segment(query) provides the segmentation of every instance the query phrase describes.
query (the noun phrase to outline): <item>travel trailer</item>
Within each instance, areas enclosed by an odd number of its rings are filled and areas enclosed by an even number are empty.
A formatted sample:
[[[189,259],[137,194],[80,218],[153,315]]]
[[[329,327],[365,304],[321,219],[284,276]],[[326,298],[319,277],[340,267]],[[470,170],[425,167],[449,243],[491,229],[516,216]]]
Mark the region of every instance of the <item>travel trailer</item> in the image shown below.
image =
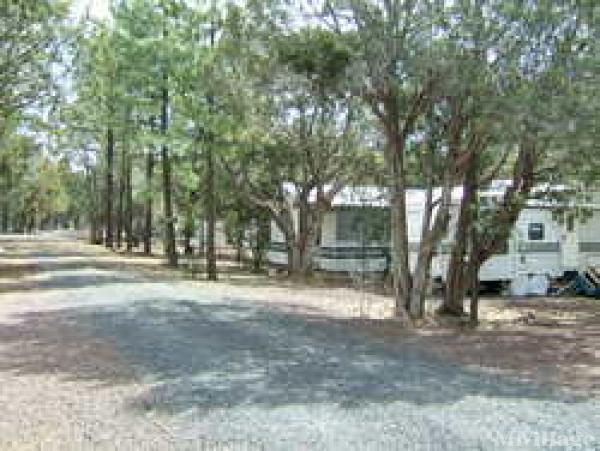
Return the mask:
[[[480,281],[507,285],[514,294],[541,294],[546,292],[551,281],[569,273],[600,265],[600,204],[589,203],[566,206],[555,201],[531,199],[520,214],[504,252],[493,256],[481,267]],[[384,189],[376,187],[349,187],[342,190],[333,200],[331,210],[325,214],[318,248],[313,251],[313,264],[316,270],[352,273],[388,271],[390,263],[390,235],[388,197]],[[408,233],[411,265],[415,263],[422,222],[425,194],[424,190],[406,190]],[[456,187],[452,194],[451,219],[448,230],[447,238],[443,240],[432,263],[431,276],[440,282],[444,283],[449,257],[449,242],[454,232],[462,190]],[[275,265],[285,265],[287,261],[286,247],[281,232],[273,222],[271,229],[271,246],[267,256],[269,262]],[[506,182],[496,182],[487,190],[480,192],[481,204],[493,208],[493,204],[501,198],[507,186]],[[582,206],[588,217],[584,220],[565,221],[558,211]]]

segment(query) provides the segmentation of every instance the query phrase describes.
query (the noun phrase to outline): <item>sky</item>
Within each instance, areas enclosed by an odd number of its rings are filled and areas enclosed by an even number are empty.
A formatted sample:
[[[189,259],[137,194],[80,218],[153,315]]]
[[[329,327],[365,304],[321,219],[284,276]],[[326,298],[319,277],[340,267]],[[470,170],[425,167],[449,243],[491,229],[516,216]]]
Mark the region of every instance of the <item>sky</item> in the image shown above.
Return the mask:
[[[90,16],[95,19],[103,19],[107,17],[109,13],[109,0],[73,0],[73,6],[72,6],[74,17],[82,17],[86,12],[89,9]]]

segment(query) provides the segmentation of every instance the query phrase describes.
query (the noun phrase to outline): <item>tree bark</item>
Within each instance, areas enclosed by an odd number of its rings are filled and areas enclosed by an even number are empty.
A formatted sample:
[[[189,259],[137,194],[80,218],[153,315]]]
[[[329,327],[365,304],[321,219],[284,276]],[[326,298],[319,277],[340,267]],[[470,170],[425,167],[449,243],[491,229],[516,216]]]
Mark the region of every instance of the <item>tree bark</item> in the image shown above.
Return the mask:
[[[460,210],[458,223],[453,239],[453,243],[447,269],[446,280],[446,285],[443,303],[438,313],[456,316],[460,316],[464,314],[464,309],[463,302],[465,290],[467,287],[465,283],[466,269],[466,264],[465,259],[467,247],[468,232],[467,228],[471,227],[471,219],[468,210],[471,208],[470,201],[463,199]]]
[[[148,150],[146,162],[146,171],[145,175],[146,181],[145,217],[144,232],[144,254],[149,255],[152,253],[152,238],[153,216],[153,186],[152,182],[154,169],[154,148],[151,146]]]
[[[263,265],[265,251],[269,238],[269,222],[260,216],[256,221],[256,233],[254,237],[254,241],[252,247],[252,268],[254,272],[259,272]]]
[[[207,167],[206,207],[207,211],[207,229],[206,252],[206,262],[207,280],[217,281],[217,260],[215,243],[216,223],[216,194],[215,177],[213,140],[211,138],[206,149]]]
[[[204,255],[205,251],[205,243],[206,239],[205,228],[205,218],[200,218],[199,222],[198,233],[199,245],[198,250],[198,254],[200,255]]]
[[[388,151],[388,159],[390,163],[391,179],[391,201],[390,205],[391,213],[391,256],[393,269],[392,273],[395,291],[395,304],[396,316],[404,316],[410,297],[412,286],[411,270],[409,262],[409,248],[406,209],[406,179],[404,167],[404,145],[396,132],[390,131],[388,137],[390,144]]]
[[[164,216],[165,218],[165,232],[164,243],[168,266],[176,267],[178,263],[177,253],[175,239],[174,218],[173,214],[171,176],[171,167],[169,151],[167,144],[163,142],[161,149],[163,188]],[[161,133],[165,138],[168,128],[168,110],[169,94],[166,85],[167,78],[165,75],[164,79],[165,85],[162,89],[161,122]]]
[[[89,235],[88,242],[91,244],[96,244],[96,228],[97,230],[96,221],[96,196],[94,182],[93,178],[92,169],[86,168],[87,175],[88,189],[89,202],[90,202],[88,210],[89,230]]]
[[[412,318],[422,318],[425,312],[425,305],[426,297],[429,291],[431,265],[435,251],[444,233],[446,232],[449,221],[449,210],[452,187],[446,186],[443,192],[440,201],[440,205],[435,217],[433,225],[429,230],[423,230],[418,252],[417,259],[414,270],[413,269],[411,292],[408,306],[408,312]],[[432,214],[430,210],[429,215]]]
[[[217,281],[217,258],[215,245],[216,219],[217,214],[216,209],[215,163],[214,158],[214,137],[211,130],[206,151],[207,163],[207,223],[206,264],[207,280]],[[216,24],[213,20],[210,29],[210,46],[215,47]],[[211,93],[208,97],[209,110],[213,113],[214,98]]]
[[[288,249],[288,271],[291,276],[301,278],[309,278],[313,270],[313,254],[318,248],[318,244],[317,240],[321,233],[321,229],[322,219],[325,211],[329,209],[331,199],[335,193],[331,192],[326,196],[322,193],[321,189],[317,186],[317,198],[314,204],[309,203],[309,195],[312,187],[306,185],[300,192],[297,200],[298,214],[298,224],[296,229],[293,225],[293,220],[285,233]]]
[[[7,161],[3,158],[2,168],[2,172],[4,179],[4,197],[2,203],[2,232],[6,234],[9,230],[10,206],[10,193],[12,189],[12,181],[11,172]]]
[[[475,211],[474,223],[470,235],[470,242],[471,246],[466,275],[471,292],[469,317],[471,324],[475,326],[479,320],[479,275],[481,266],[495,253],[505,246],[520,213],[525,205],[525,201],[531,193],[535,180],[535,170],[537,159],[537,151],[535,143],[532,137],[525,137],[521,144],[513,170],[512,184],[506,191],[500,206],[483,221],[477,204]],[[487,225],[485,234],[480,234],[478,229],[482,224]]]
[[[28,218],[27,223],[27,233],[31,234],[35,231],[36,214],[35,210],[32,210]]]
[[[463,314],[463,302],[468,288],[471,292],[470,311],[470,320],[474,323],[478,321],[479,287],[479,271],[485,261],[504,247],[533,187],[535,180],[534,172],[536,165],[536,147],[532,137],[525,137],[521,143],[517,159],[514,165],[512,184],[507,189],[499,206],[485,218],[480,215],[477,191],[479,183],[480,158],[478,152],[474,153],[465,174],[464,185],[464,194],[457,229],[457,237],[461,242],[455,243],[453,249],[456,253],[454,268],[452,257],[448,270],[447,280],[448,284],[441,313]],[[477,228],[484,226],[486,230],[484,235],[479,234]],[[467,262],[464,258],[468,248],[470,244]]]
[[[244,228],[241,224],[236,227],[235,233],[236,255],[236,262],[241,265],[243,258],[243,252],[244,232]]]
[[[304,188],[300,194],[298,204],[298,230],[292,248],[292,263],[293,273],[300,276],[305,277],[309,277],[312,267],[312,263],[310,254],[312,242],[312,232],[313,224],[311,224],[310,206],[308,198],[310,188]]]
[[[134,243],[133,230],[133,203],[132,180],[132,157],[130,153],[126,151],[126,163],[125,186],[126,203],[125,214],[126,251],[128,252],[132,252]]]
[[[93,213],[94,231],[94,244],[101,245],[102,243],[101,230],[97,207],[99,199],[98,198],[98,188],[97,169],[93,167],[92,173],[93,198],[92,205],[94,209]]]
[[[471,230],[470,245],[471,249],[469,259],[468,271],[470,284],[470,306],[469,311],[470,323],[474,326],[478,324],[479,320],[479,292],[480,288],[479,279],[480,265],[476,258],[476,255],[479,244],[479,233],[477,227],[477,218],[474,218],[474,224]]]
[[[437,248],[443,236],[446,232],[450,218],[450,212],[455,166],[450,158],[446,163],[442,176],[443,184],[440,197],[434,201],[438,206],[437,211],[434,218],[434,202],[433,195],[435,179],[434,174],[434,161],[435,141],[432,135],[427,151],[427,157],[424,162],[426,173],[426,195],[422,218],[422,226],[416,263],[413,271],[410,298],[407,308],[411,318],[420,318],[424,316],[426,298],[429,292],[431,267],[432,261]]]
[[[312,264],[309,251],[304,243],[304,239],[297,238],[288,243],[288,271],[291,277],[300,278],[305,278],[311,275],[310,274],[312,269]]]
[[[105,247],[112,249],[113,247],[113,208],[114,176],[114,136],[112,128],[110,126],[107,131],[107,140],[106,161],[107,165],[106,170],[106,181],[105,228],[106,232],[105,237]]]
[[[486,234],[478,236],[478,246],[476,260],[480,266],[495,253],[504,247],[516,222],[535,183],[535,170],[537,162],[537,151],[534,137],[527,137],[522,140],[517,158],[513,168],[513,174],[511,186],[507,188],[500,205],[486,222],[490,227],[486,230]]]
[[[87,164],[85,168],[89,205],[88,203],[89,239],[89,244],[97,244],[97,226],[96,199],[96,190],[95,169],[90,167]]]
[[[462,194],[454,235],[450,237],[452,244],[446,275],[446,287],[442,305],[437,313],[455,316],[464,316],[464,297],[469,287],[467,255],[471,231],[476,215],[475,208],[478,208],[478,188],[480,167],[479,163],[480,155],[487,141],[483,133],[473,128],[467,141],[464,136],[466,128],[469,124],[469,118],[464,112],[464,100],[459,98],[453,98],[451,104],[452,111],[449,124],[449,150],[456,172],[456,176],[462,178]]]
[[[481,264],[477,259],[477,253],[479,246],[480,208],[480,202],[478,190],[480,183],[480,158],[479,154],[474,154],[471,164],[477,168],[473,177],[473,184],[475,187],[474,204],[472,209],[471,218],[472,223],[469,236],[469,254],[467,270],[469,283],[470,295],[470,303],[469,312],[470,322],[472,326],[477,326],[479,319],[479,293],[480,289],[479,276]]]
[[[427,88],[414,98],[409,113],[404,115],[397,98],[393,91],[387,92],[382,99],[383,109],[381,111],[378,102],[372,105],[383,125],[387,141],[385,152],[390,180],[389,184],[390,189],[391,231],[391,248],[392,274],[395,292],[395,312],[397,317],[404,317],[410,307],[413,282],[410,264],[410,250],[408,234],[406,195],[407,181],[404,157],[406,140],[417,119],[424,111]]]
[[[123,146],[121,153],[121,157],[119,175],[119,186],[118,209],[117,217],[116,236],[116,246],[119,250],[122,246],[122,240],[124,220],[124,200],[126,188],[126,162],[125,147]]]
[[[183,232],[184,236],[184,253],[189,256],[193,254],[193,248],[191,242],[193,236],[194,230],[194,226],[193,211],[191,206],[189,206],[186,211],[185,223]]]
[[[477,151],[472,156],[464,176],[463,185],[463,195],[461,200],[456,229],[452,238],[453,242],[446,275],[446,287],[443,302],[438,313],[461,317],[464,313],[463,303],[466,291],[469,287],[468,275],[466,258],[468,250],[467,246],[474,220],[474,210],[478,204],[477,177],[479,168]]]

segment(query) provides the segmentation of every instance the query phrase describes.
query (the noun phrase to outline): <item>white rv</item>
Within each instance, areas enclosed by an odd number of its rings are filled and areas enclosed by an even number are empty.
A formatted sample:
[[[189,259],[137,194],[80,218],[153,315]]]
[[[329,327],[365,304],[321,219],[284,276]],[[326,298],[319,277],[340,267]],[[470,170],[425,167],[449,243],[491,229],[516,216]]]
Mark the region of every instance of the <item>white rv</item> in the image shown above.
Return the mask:
[[[480,281],[485,282],[507,282],[513,295],[545,294],[551,280],[559,278],[567,273],[584,270],[589,267],[600,266],[600,204],[574,204],[566,205],[556,201],[530,199],[520,213],[504,251],[493,256],[486,261],[480,270]],[[500,201],[507,183],[497,183],[495,187],[480,193],[481,204],[493,208],[494,203]],[[444,282],[449,258],[448,252],[439,252],[435,259],[432,269],[432,276]],[[453,202],[447,241],[454,233],[462,191],[457,188],[453,194]],[[568,214],[560,215],[576,208],[584,209],[587,214],[586,220],[568,220]]]
[[[585,221],[562,221],[557,215],[558,208],[565,208],[555,202],[530,200],[518,218],[504,253],[492,256],[481,268],[480,280],[484,282],[504,282],[510,285],[511,291],[516,294],[538,294],[546,291],[550,279],[557,278],[570,271],[582,270],[590,266],[600,266],[600,204],[579,205],[586,208],[589,216]],[[334,198],[331,211],[325,214],[318,248],[313,252],[315,268],[326,271],[347,272],[384,272],[390,263],[389,250],[389,218],[388,197],[385,190],[377,187],[354,187],[344,189]],[[420,235],[425,197],[424,190],[408,190],[406,194],[407,200],[407,221],[411,263],[414,264]],[[461,188],[455,188],[452,195],[451,220],[447,237],[442,243],[432,263],[432,277],[443,282],[447,271],[449,242],[454,233],[460,199],[462,195]],[[267,257],[272,264],[283,265],[287,264],[287,253],[282,234],[273,222],[271,229],[271,247]],[[492,204],[503,195],[506,183],[499,183],[491,189],[480,193],[482,204]]]

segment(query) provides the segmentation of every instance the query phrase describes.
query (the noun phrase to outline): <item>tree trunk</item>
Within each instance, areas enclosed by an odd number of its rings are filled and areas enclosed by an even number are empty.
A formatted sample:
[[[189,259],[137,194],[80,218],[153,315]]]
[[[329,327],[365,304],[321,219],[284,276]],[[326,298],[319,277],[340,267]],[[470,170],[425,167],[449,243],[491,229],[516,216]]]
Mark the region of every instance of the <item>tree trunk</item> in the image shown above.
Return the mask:
[[[500,205],[486,221],[486,233],[478,235],[478,247],[476,259],[480,266],[497,251],[505,246],[507,241],[520,213],[524,207],[526,200],[529,196],[535,182],[535,171],[537,160],[537,152],[534,136],[526,136],[521,144],[513,170],[513,177],[511,185],[506,191]]]
[[[525,200],[529,196],[535,182],[535,169],[537,161],[537,150],[534,137],[526,134],[522,141],[517,158],[513,168],[513,176],[512,183],[505,193],[500,207],[484,220],[480,216],[479,204],[474,210],[475,218],[470,237],[471,241],[471,246],[468,269],[468,273],[471,291],[470,308],[470,324],[477,325],[479,318],[479,272],[484,262],[505,245],[516,222],[520,213],[525,205]],[[488,226],[485,234],[479,234],[479,227],[483,225]]]
[[[167,264],[172,267],[176,267],[178,262],[177,259],[177,253],[175,239],[173,208],[171,196],[171,168],[169,152],[166,142],[163,142],[161,149],[163,185],[163,198],[164,206],[165,228],[164,246],[167,259]],[[165,75],[164,79],[165,85],[162,89],[161,122],[161,133],[165,139],[168,127],[168,106],[169,98],[168,89],[166,86],[167,77]]]
[[[88,204],[89,238],[89,244],[97,244],[97,234],[96,211],[96,197],[95,174],[95,170],[86,165],[85,169],[87,185],[88,196],[89,206]]]
[[[244,229],[241,225],[237,225],[237,229],[235,232],[236,238],[235,236],[236,248],[236,259],[237,263],[241,265],[243,258],[243,249],[244,233]]]
[[[35,210],[32,210],[30,214],[27,223],[27,232],[28,234],[32,234],[33,233],[35,229],[35,225],[36,217]]]
[[[429,233],[420,241],[419,250],[415,267],[413,271],[412,279],[412,283],[408,308],[408,313],[413,319],[418,318],[422,318],[425,312],[425,303],[427,295],[429,291],[430,281],[430,270],[435,248],[439,241],[438,238]]]
[[[451,205],[454,169],[452,164],[446,164],[443,173],[443,187],[440,197],[437,201],[439,205],[435,217],[433,217],[434,209],[433,193],[435,180],[434,175],[434,161],[435,141],[432,135],[427,151],[427,157],[424,163],[426,174],[426,188],[425,203],[423,207],[422,222],[418,252],[415,268],[413,269],[411,290],[409,303],[407,307],[409,315],[413,318],[423,318],[425,311],[425,304],[430,286],[430,280],[431,266],[435,251],[447,229],[449,221],[449,210]]]
[[[464,177],[463,186],[463,195],[460,206],[458,218],[446,275],[446,287],[442,306],[438,313],[461,317],[464,313],[464,299],[466,292],[469,287],[468,270],[466,259],[467,253],[467,246],[474,221],[475,208],[477,208],[477,177],[479,169],[477,153],[472,156]]]
[[[132,180],[132,158],[129,152],[127,152],[126,159],[125,189],[126,198],[125,219],[126,247],[127,252],[132,252],[134,243],[133,234],[133,203]]]
[[[206,254],[206,262],[207,280],[217,281],[217,258],[215,244],[216,222],[216,195],[214,157],[214,137],[211,130],[206,150],[207,164],[207,200],[206,204],[207,212],[207,231]],[[210,34],[210,46],[214,47],[215,43],[216,29],[216,24],[211,21]],[[214,98],[212,94],[207,97],[210,112],[213,113]]]
[[[2,232],[6,234],[9,230],[9,205],[8,197],[7,195],[3,201],[2,209],[3,207],[2,214]]]
[[[167,259],[167,263],[169,266],[176,267],[178,262],[177,257],[175,238],[173,210],[171,195],[171,172],[170,159],[167,146],[162,144],[161,151],[162,164],[163,186],[163,199],[164,207],[165,229],[164,242],[165,252]]]
[[[269,240],[269,222],[262,218],[258,218],[256,224],[256,231],[252,248],[252,266],[253,272],[258,272],[262,269],[266,246]]]
[[[187,209],[183,233],[184,235],[184,253],[189,256],[193,254],[193,248],[191,242],[193,237],[194,227],[193,213],[191,205]]]
[[[479,319],[479,289],[480,291],[479,275],[481,264],[477,258],[479,246],[480,206],[478,190],[480,181],[479,171],[480,169],[479,164],[480,158],[478,154],[473,155],[474,160],[470,163],[477,168],[473,177],[473,184],[475,188],[475,193],[473,201],[474,205],[471,211],[472,221],[469,236],[469,256],[467,268],[470,292],[470,305],[469,312],[470,322],[472,326],[477,326]]]
[[[476,263],[477,252],[472,241],[474,231],[478,226],[477,222],[479,217],[479,200],[478,196],[480,164],[480,155],[487,140],[481,134],[471,139],[469,146],[461,153],[467,155],[462,164],[464,171],[462,186],[463,193],[453,238],[453,243],[446,276],[446,288],[442,305],[438,313],[456,316],[464,316],[464,299],[468,290],[478,287],[478,281],[473,281],[471,277],[478,277],[480,264]],[[455,131],[451,135],[451,148],[459,149],[461,140],[461,131],[463,127],[460,122],[455,122],[456,126],[451,128]]]
[[[147,189],[145,204],[145,213],[144,236],[144,254],[149,255],[152,253],[152,240],[153,208],[153,186],[152,182],[154,169],[154,147],[149,147],[146,163],[146,191]]]
[[[122,246],[122,240],[124,220],[124,206],[124,199],[126,188],[126,162],[125,147],[123,146],[121,153],[121,157],[119,175],[119,186],[118,209],[117,219],[116,234],[116,246],[119,250]]]
[[[448,264],[446,279],[446,284],[443,303],[438,313],[456,316],[460,316],[464,314],[463,300],[466,287],[465,283],[466,269],[465,255],[467,238],[465,233],[459,227],[457,229]],[[468,227],[466,217],[461,222],[461,227]]]
[[[288,251],[288,271],[291,276],[302,278],[308,278],[312,271],[312,252],[316,245],[316,237],[319,230],[319,224],[322,216],[319,211],[315,211],[319,206],[311,206],[308,199],[310,191],[310,187],[304,187],[299,194],[298,203],[298,223],[297,230],[292,229],[287,231]]]
[[[411,269],[409,262],[409,249],[406,212],[406,182],[403,159],[403,144],[395,133],[388,133],[388,139],[391,143],[387,152],[392,181],[391,186],[391,201],[390,205],[391,215],[391,247],[392,273],[395,291],[395,304],[396,316],[405,316],[407,306],[410,302],[410,295],[412,287]]]
[[[11,173],[10,169],[6,160],[3,160],[2,171],[4,179],[4,197],[2,203],[2,232],[6,234],[9,230],[10,204],[10,200],[12,187],[12,180]]]
[[[470,322],[473,326],[477,325],[479,321],[479,292],[480,288],[479,281],[479,275],[480,265],[477,261],[476,256],[476,250],[478,247],[478,234],[477,227],[473,225],[471,233],[471,249],[469,261],[468,270],[470,285],[470,308],[469,312]]]
[[[215,243],[216,223],[216,197],[215,174],[213,147],[213,143],[211,138],[206,149],[207,167],[207,182],[206,193],[207,225],[206,262],[207,280],[217,281],[217,259]]]
[[[412,276],[412,284],[408,308],[409,315],[414,319],[423,317],[425,308],[425,304],[430,282],[430,270],[431,258],[424,257],[430,262],[428,263],[419,261],[416,266]]]
[[[198,231],[199,244],[198,249],[198,254],[202,256],[205,252],[205,219],[200,217]]]
[[[99,213],[99,209],[95,208],[100,204],[100,193],[98,187],[98,172],[96,167],[93,168],[92,177],[94,198],[93,199],[94,212],[95,230],[95,244],[102,245],[103,241],[102,232],[102,225],[101,216]]]
[[[113,214],[114,170],[114,137],[112,128],[110,126],[107,131],[107,151],[106,155],[107,159],[106,176],[105,223],[105,228],[106,232],[105,237],[105,247],[112,249],[113,247]]]
[[[309,277],[312,269],[312,264],[309,250],[305,244],[305,240],[297,237],[298,238],[294,239],[287,243],[288,249],[288,272],[291,277],[303,279]]]
[[[98,244],[98,236],[97,207],[97,195],[96,193],[97,189],[96,182],[96,168],[91,168],[89,174],[89,197],[90,201],[89,208],[90,244]]]

